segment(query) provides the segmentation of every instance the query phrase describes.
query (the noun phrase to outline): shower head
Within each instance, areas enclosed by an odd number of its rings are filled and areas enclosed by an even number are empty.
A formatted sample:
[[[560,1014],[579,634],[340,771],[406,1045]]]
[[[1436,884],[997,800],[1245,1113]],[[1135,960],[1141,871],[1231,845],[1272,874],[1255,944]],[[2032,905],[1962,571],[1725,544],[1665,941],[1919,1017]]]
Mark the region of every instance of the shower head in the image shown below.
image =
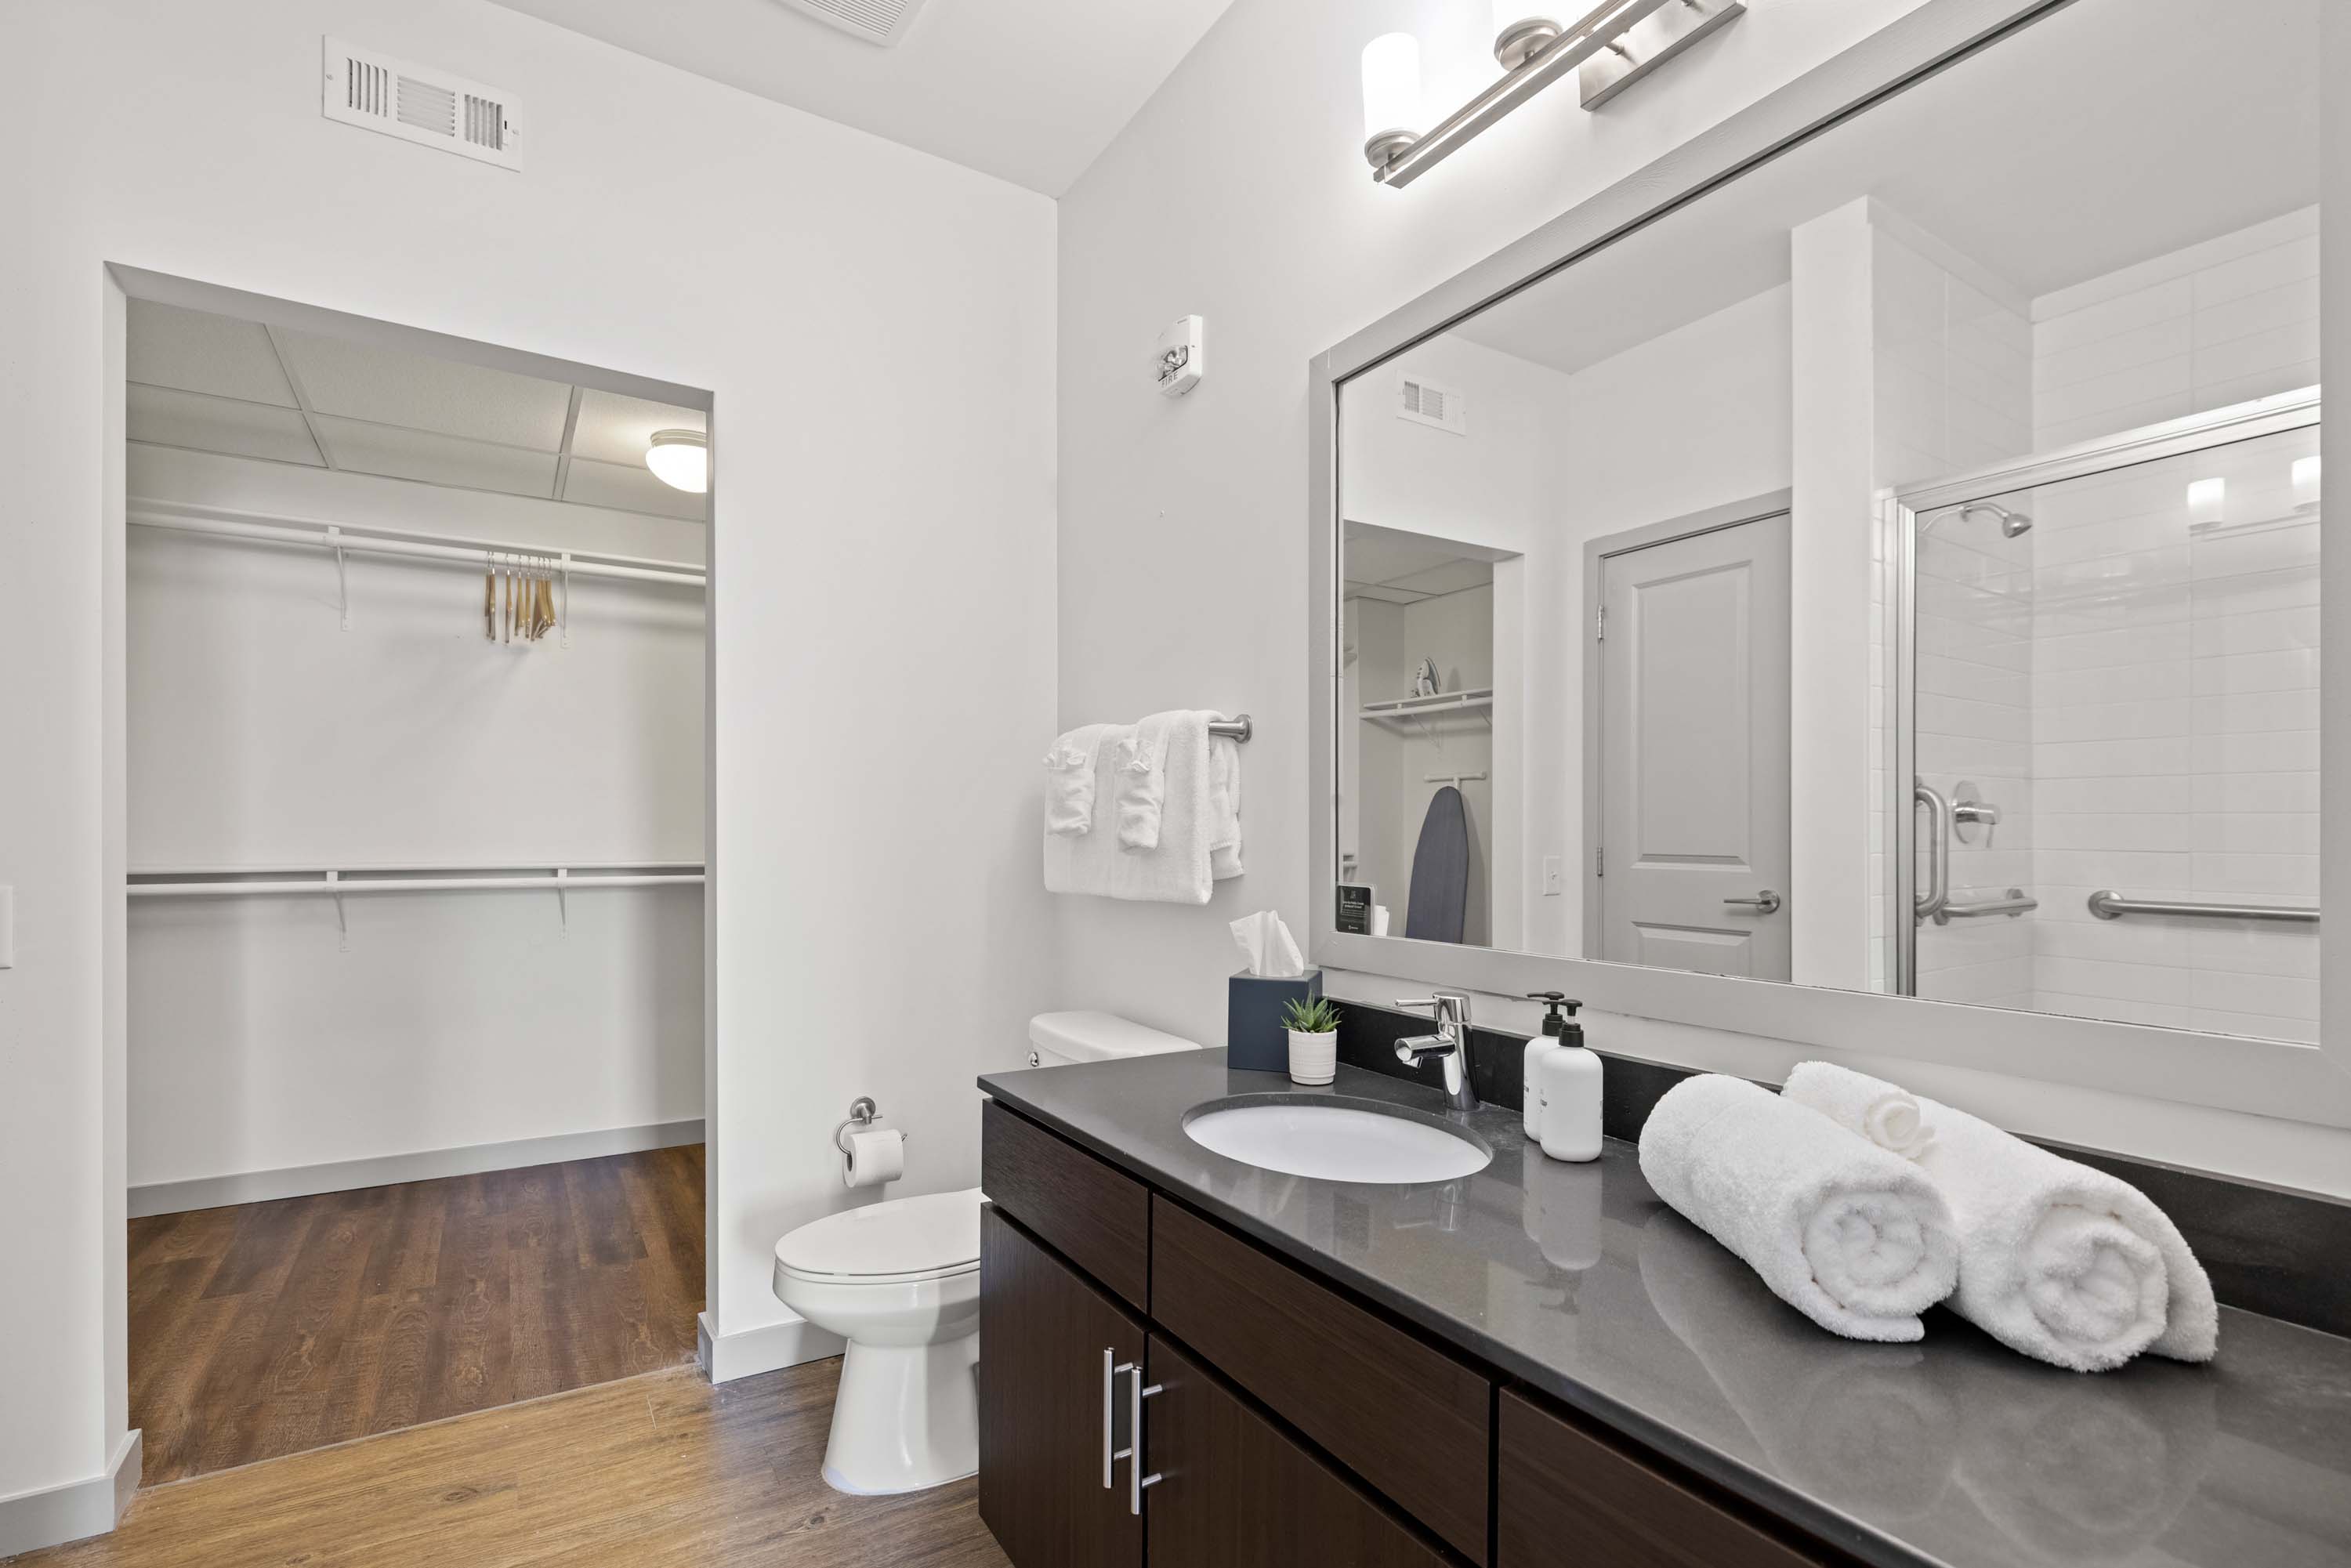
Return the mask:
[[[1998,519],[2003,538],[2014,538],[2031,530],[2034,520],[2028,515],[1989,501],[1979,501],[1966,504],[1947,514],[1964,518],[1978,513],[1987,514]]]

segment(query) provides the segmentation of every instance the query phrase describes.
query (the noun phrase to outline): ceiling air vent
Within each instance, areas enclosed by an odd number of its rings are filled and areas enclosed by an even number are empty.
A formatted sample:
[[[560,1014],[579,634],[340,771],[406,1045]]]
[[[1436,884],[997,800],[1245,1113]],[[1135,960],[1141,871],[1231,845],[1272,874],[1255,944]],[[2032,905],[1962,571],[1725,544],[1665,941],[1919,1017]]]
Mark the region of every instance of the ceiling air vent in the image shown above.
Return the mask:
[[[925,0],[781,0],[786,5],[869,42],[886,47],[893,46],[903,39]]]
[[[519,168],[516,109],[509,96],[493,88],[351,46],[330,37],[325,39],[323,108],[326,117],[510,169]]]
[[[1457,391],[1436,384],[1408,371],[1399,377],[1400,400],[1398,410],[1399,417],[1458,434],[1466,434],[1466,399]]]

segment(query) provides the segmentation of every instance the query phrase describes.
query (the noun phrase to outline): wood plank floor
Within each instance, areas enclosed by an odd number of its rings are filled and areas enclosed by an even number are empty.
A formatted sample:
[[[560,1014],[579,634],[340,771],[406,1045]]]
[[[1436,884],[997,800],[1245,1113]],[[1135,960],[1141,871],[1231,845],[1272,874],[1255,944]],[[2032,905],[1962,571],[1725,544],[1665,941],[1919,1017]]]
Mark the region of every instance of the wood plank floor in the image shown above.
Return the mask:
[[[692,1360],[704,1288],[704,1150],[694,1146],[139,1219],[129,1223],[130,1423],[144,1430],[143,1483],[152,1485],[673,1366]]]
[[[894,1497],[847,1497],[829,1490],[820,1475],[839,1362],[831,1359],[712,1388],[691,1368],[655,1374],[141,1491],[113,1534],[15,1560],[25,1568],[226,1568],[298,1563],[305,1568],[512,1568],[557,1564],[718,1565],[753,1563],[776,1568],[1009,1568],[977,1516],[973,1481]]]

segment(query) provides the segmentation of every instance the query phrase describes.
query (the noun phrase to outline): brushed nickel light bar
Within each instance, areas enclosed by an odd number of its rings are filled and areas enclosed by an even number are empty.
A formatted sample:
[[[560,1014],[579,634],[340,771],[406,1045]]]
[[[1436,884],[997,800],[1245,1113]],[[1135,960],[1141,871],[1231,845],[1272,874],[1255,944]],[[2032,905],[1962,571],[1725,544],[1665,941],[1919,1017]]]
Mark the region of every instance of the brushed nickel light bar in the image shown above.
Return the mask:
[[[1389,34],[1372,41],[1362,56],[1366,154],[1377,183],[1399,187],[1407,184],[1571,71],[1577,71],[1583,107],[1594,110],[1692,45],[1745,13],[1744,0],[1607,0],[1571,25],[1521,12],[1542,0],[1496,0],[1495,57],[1505,74],[1433,128],[1418,131],[1418,43],[1408,34]]]

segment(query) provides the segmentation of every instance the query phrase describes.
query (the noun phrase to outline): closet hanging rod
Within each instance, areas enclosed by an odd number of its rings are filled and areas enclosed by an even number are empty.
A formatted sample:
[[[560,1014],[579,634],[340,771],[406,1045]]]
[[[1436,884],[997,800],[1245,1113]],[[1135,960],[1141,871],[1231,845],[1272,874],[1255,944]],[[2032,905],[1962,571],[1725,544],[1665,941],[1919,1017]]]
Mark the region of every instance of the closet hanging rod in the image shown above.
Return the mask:
[[[132,497],[127,503],[126,521],[133,525],[198,535],[392,557],[457,562],[476,569],[491,564],[493,558],[511,557],[520,563],[539,561],[568,566],[571,574],[688,587],[706,586],[706,570],[693,564],[507,541],[332,524],[319,519],[239,511],[235,509]]]
[[[570,875],[566,872],[541,875],[387,878],[383,877],[343,878],[322,873],[318,879],[293,880],[130,882],[125,890],[131,897],[183,897],[340,895],[358,893],[551,890],[565,892],[603,888],[700,885],[706,880],[703,870],[690,872]]]

